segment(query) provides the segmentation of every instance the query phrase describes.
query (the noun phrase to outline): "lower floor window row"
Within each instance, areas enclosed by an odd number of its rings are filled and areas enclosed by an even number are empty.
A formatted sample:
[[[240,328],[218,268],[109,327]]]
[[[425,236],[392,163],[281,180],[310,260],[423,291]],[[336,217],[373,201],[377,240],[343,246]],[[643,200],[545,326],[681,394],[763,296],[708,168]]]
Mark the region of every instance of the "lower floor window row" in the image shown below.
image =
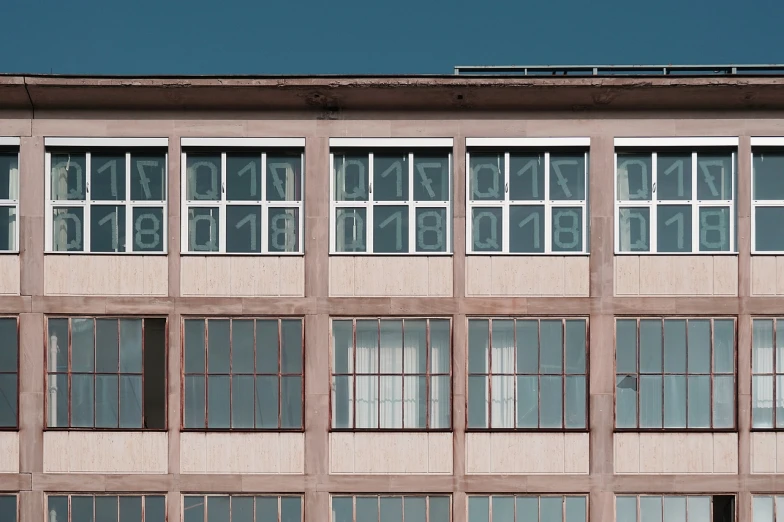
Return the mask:
[[[185,495],[183,499],[183,522],[303,522],[302,496],[272,496],[220,495]]]
[[[687,496],[667,495],[647,495],[631,496],[621,495],[616,497],[616,522],[735,522],[735,497],[731,495],[691,495]]]
[[[93,495],[75,494],[73,495],[49,495],[47,505],[47,522],[166,522],[166,506],[165,495]],[[0,516],[1,521],[7,520]]]
[[[587,496],[528,496],[494,495],[492,496],[468,496],[468,522],[587,522]]]
[[[446,495],[388,495],[364,495],[360,496],[332,496],[332,522],[449,522],[451,518],[451,497]]]

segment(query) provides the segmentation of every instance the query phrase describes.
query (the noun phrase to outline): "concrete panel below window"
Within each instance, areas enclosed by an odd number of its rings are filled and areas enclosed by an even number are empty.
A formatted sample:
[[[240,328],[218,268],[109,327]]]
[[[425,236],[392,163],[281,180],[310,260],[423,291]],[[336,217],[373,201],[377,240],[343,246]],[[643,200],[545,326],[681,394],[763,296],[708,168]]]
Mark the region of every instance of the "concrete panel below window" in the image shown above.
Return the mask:
[[[228,297],[278,296],[304,296],[304,258],[299,256],[184,256],[181,259],[181,296]]]
[[[589,434],[585,433],[466,433],[466,474],[589,474]]]
[[[738,470],[738,437],[736,433],[614,433],[614,464],[615,474],[678,474],[721,473],[736,474]]]
[[[0,295],[20,295],[20,259],[18,255],[2,255],[0,258]]]
[[[751,295],[756,296],[762,296],[766,295],[775,296],[784,295],[784,256],[751,256]]]
[[[0,473],[19,473],[19,432],[0,432]]]
[[[753,432],[751,435],[751,473],[784,473],[784,433],[778,432]]]
[[[478,256],[471,255],[466,257],[466,296],[589,296],[589,258],[584,256]]]
[[[50,431],[44,433],[44,456],[43,464],[44,472],[51,473],[138,473],[165,474],[168,470],[168,434],[164,432],[122,432],[100,431]]]
[[[196,433],[182,432],[180,443],[180,472],[184,474],[300,474],[304,473],[304,433]]]
[[[330,256],[330,296],[341,297],[351,297],[355,296],[374,297],[396,296],[451,297],[453,293],[453,267],[452,258],[447,256]]]
[[[46,255],[44,259],[44,295],[151,296],[168,296],[168,264],[166,256],[104,255]]]
[[[338,474],[451,474],[453,469],[452,440],[452,433],[367,433],[363,432],[343,433],[335,432],[330,434],[330,473]]]
[[[738,296],[738,261],[737,256],[686,255],[682,256],[623,256],[614,257],[615,277],[615,296],[672,296],[676,295],[693,296]]]

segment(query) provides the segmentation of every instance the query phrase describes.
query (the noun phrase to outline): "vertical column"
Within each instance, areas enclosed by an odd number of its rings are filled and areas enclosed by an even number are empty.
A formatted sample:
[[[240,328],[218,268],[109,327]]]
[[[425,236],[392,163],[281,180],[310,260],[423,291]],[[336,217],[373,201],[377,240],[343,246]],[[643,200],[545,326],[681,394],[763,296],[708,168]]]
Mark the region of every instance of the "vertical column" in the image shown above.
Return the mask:
[[[590,295],[594,303],[590,316],[589,388],[590,472],[593,478],[589,506],[590,520],[611,520],[613,497],[611,486],[613,467],[614,319],[611,305],[614,291],[613,262],[613,221],[614,217],[613,192],[607,188],[613,186],[613,172],[614,145],[612,135],[591,136],[589,180],[590,214]]]
[[[20,200],[19,208],[20,230],[20,280],[21,296],[43,296],[44,284],[44,209],[45,180],[49,178],[44,171],[44,159],[45,153],[43,137],[38,137],[25,137],[21,138],[20,157],[19,194]]]
[[[453,395],[452,414],[453,440],[453,473],[454,477],[453,506],[453,522],[465,522],[467,512],[465,486],[465,453],[466,400],[467,330],[466,315],[461,311],[453,316],[452,383]],[[465,138],[459,133],[455,138],[453,163],[454,167],[453,178],[453,297],[459,305],[465,298],[466,227],[466,202],[465,198],[466,164]],[[458,306],[458,311],[463,308]]]
[[[752,174],[751,155],[751,144],[749,136],[741,136],[738,151],[737,190],[736,200],[737,226],[736,232],[738,251],[738,294],[741,304],[738,318],[737,353],[737,381],[738,473],[742,477],[741,484],[745,484],[751,470],[751,356],[752,337],[751,330],[751,317],[745,304],[751,290],[751,226],[751,178]],[[747,489],[738,493],[738,522],[752,522],[751,502],[751,494]]]
[[[322,522],[329,512],[329,493],[321,488],[329,471],[329,400],[330,392],[329,359],[329,315],[326,307],[318,306],[318,313],[305,317],[305,474],[310,477],[307,483],[312,486],[305,491],[305,522]],[[328,295],[329,243],[329,145],[327,137],[309,136],[306,141],[305,154],[305,228],[304,232],[305,264],[305,296],[323,303]]]

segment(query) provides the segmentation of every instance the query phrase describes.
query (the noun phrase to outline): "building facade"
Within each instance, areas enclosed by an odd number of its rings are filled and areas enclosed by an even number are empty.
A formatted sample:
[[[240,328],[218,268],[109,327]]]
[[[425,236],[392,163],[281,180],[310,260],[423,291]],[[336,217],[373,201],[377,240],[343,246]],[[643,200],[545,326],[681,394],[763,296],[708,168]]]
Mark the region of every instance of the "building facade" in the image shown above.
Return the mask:
[[[784,308],[784,84],[779,76],[535,77],[255,78],[132,78],[0,77],[0,478],[0,521],[46,522],[355,522],[784,521],[784,359],[777,331]]]

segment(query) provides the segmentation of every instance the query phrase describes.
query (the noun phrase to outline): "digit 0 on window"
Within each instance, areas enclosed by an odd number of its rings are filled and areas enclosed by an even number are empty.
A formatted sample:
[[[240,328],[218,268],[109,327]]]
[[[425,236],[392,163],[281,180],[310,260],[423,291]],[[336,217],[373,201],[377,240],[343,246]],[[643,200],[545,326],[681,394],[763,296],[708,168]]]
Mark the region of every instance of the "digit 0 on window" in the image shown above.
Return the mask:
[[[751,137],[752,153],[752,253],[767,254],[784,254],[784,236],[781,225],[784,220],[784,138],[780,137],[764,138]]]
[[[0,137],[0,252],[18,252],[19,222],[18,218],[19,202],[19,138],[8,138]]]
[[[678,254],[736,252],[735,232],[736,211],[735,207],[737,138],[616,138],[616,230],[615,253],[659,253]]]
[[[302,254],[304,139],[298,138],[281,138],[215,139],[183,138],[182,169],[183,204],[182,211],[182,253],[274,254]]]
[[[587,209],[588,138],[542,138],[496,139],[470,138],[466,140],[468,176],[466,184],[468,213],[466,228],[468,253],[525,254],[583,254],[587,252]]]
[[[46,193],[47,207],[46,230],[46,252],[122,253],[166,253],[167,201],[167,138],[115,139],[94,139],[46,138]]]
[[[332,174],[331,193],[331,253],[365,254],[412,254],[431,255],[451,253],[452,139],[352,139],[332,138],[330,142],[331,151],[330,158]]]

